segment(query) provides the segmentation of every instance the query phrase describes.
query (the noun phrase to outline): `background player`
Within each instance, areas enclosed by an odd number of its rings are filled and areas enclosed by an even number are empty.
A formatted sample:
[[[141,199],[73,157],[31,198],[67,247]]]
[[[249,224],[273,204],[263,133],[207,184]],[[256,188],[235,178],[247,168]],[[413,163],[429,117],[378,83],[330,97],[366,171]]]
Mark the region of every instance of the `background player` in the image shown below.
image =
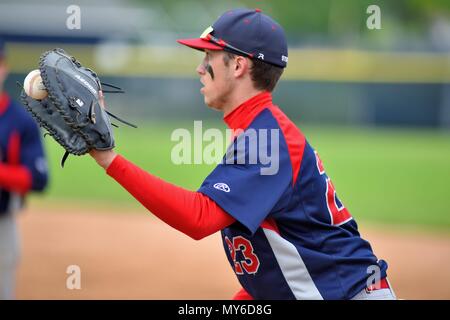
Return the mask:
[[[3,89],[3,85],[8,73],[6,62],[4,42],[0,38],[0,299],[10,299],[14,298],[15,271],[19,256],[19,244],[18,233],[15,220],[15,215],[23,205],[25,196],[31,191],[41,191],[46,187],[48,178],[46,161],[40,137],[40,132],[35,122],[22,106],[13,101]]]
[[[236,9],[225,13],[197,39],[178,40],[183,44],[205,52],[205,58],[197,69],[202,85],[201,92],[207,105],[224,113],[224,122],[236,132],[225,161],[210,174],[197,192],[191,192],[168,183],[142,170],[113,151],[92,151],[91,156],[115,179],[149,210],[165,222],[195,239],[200,239],[221,230],[224,248],[231,266],[243,288],[234,299],[395,299],[386,278],[387,263],[377,259],[368,243],[359,236],[356,223],[345,206],[341,203],[316,151],[310,146],[301,132],[272,101],[271,93],[288,62],[287,42],[282,27],[259,10]],[[262,174],[267,167],[267,156],[277,152],[277,171],[269,174]],[[246,135],[250,131],[270,133],[270,138],[261,144],[261,136]],[[252,154],[250,145],[257,146],[256,154]],[[375,270],[377,281],[369,281]],[[257,158],[256,164],[248,160]],[[245,132],[238,134],[240,128]]]

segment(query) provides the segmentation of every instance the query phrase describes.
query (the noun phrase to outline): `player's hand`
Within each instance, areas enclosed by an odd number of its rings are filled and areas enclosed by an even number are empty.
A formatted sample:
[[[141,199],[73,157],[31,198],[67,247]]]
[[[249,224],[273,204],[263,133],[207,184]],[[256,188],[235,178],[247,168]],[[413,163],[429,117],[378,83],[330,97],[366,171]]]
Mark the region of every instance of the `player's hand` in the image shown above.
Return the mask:
[[[89,153],[95,160],[98,164],[106,170],[112,162],[117,155],[112,149],[110,150],[98,150],[94,149],[89,152]]]
[[[111,149],[112,150],[107,150],[105,151],[93,149],[89,153],[96,161],[98,164],[106,170],[114,159],[117,154]],[[99,94],[99,103],[102,108],[105,109],[105,105],[103,92],[100,89]]]
[[[103,109],[107,109],[105,107],[105,102],[104,95],[102,90],[99,90],[99,104]]]

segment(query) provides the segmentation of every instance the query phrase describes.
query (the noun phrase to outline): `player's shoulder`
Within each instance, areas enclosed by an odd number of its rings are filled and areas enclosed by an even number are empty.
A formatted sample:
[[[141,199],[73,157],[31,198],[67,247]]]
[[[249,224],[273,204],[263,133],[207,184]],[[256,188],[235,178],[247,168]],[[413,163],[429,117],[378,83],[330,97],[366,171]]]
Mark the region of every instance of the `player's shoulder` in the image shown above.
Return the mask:
[[[279,126],[275,118],[272,114],[269,108],[265,108],[259,112],[253,119],[250,123],[247,129],[274,129],[279,128]]]
[[[275,129],[280,129],[283,131],[287,131],[296,132],[298,135],[303,136],[303,134],[299,127],[277,106],[273,105],[264,109],[254,118],[249,127],[254,128],[260,129],[264,128]]]
[[[306,142],[306,138],[300,128],[277,106],[270,106],[270,107],[263,109],[253,120],[249,127],[259,131],[262,129],[270,130],[271,131],[275,129],[279,132],[279,136],[284,138],[284,140],[291,150],[295,150],[299,148],[303,148]]]

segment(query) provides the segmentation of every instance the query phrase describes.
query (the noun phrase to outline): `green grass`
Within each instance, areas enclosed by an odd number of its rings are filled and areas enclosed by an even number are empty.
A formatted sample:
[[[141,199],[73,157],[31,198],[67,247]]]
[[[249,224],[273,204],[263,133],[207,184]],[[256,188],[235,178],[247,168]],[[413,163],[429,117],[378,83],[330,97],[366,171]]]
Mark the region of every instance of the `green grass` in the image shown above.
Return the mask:
[[[372,221],[378,223],[392,223],[406,225],[434,227],[450,230],[450,209],[447,203],[450,197],[450,188],[447,184],[450,177],[450,133],[430,130],[392,129],[379,129],[342,127],[300,126],[313,147],[319,152],[328,175],[332,180],[342,201],[357,220]],[[88,156],[78,157],[70,156],[64,169],[58,165],[64,150],[48,136],[45,140],[51,171],[51,182],[48,190],[39,202],[44,205],[50,202],[86,203],[88,205],[124,208],[139,206],[136,202]],[[169,140],[173,130],[182,127],[193,131],[193,123],[152,123],[144,122],[138,130],[122,127],[115,130],[117,151],[146,170],[171,182],[192,190],[196,190],[215,165],[174,165],[171,161],[171,149],[176,143]],[[208,124],[225,130],[224,124],[212,122]]]
[[[450,209],[447,204],[450,194],[450,189],[447,184],[450,177],[450,136],[448,132],[419,130],[354,129],[346,128],[322,129],[311,128],[306,131],[311,141],[319,151],[329,176],[333,179],[334,184],[341,199],[353,214],[354,216],[378,222],[433,226],[450,229]]]

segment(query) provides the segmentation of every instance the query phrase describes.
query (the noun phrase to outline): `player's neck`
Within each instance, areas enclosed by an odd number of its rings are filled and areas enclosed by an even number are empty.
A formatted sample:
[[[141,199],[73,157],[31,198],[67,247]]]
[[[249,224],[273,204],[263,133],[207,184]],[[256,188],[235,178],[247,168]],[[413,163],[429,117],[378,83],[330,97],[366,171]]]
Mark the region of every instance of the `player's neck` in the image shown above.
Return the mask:
[[[222,110],[224,114],[224,118],[225,117],[237,108],[246,101],[250,99],[263,91],[259,90],[252,88],[248,90],[239,90],[242,92],[236,92],[236,94],[230,97],[229,101],[227,103]]]

